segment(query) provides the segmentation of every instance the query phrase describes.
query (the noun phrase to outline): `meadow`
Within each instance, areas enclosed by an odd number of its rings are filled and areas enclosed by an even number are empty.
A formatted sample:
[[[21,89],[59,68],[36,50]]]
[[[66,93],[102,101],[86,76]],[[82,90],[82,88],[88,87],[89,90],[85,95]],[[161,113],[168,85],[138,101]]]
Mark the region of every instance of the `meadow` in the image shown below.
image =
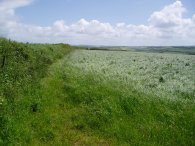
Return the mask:
[[[19,43],[4,39],[0,39],[0,63],[1,67],[0,78],[0,140],[0,145],[103,145],[146,145],[171,146],[175,145],[180,146],[189,146],[195,144],[195,74],[195,57],[192,55],[173,53],[161,53],[126,51],[117,51],[89,50],[62,44],[39,44]]]

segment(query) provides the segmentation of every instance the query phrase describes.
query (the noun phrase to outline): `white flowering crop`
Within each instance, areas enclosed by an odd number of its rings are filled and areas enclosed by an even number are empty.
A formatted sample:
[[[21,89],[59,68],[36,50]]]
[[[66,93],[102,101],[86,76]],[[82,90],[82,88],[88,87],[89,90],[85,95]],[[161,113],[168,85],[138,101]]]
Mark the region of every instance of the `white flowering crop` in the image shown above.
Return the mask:
[[[173,54],[149,53],[132,52],[120,51],[112,51],[84,50],[81,51],[75,51],[70,58],[72,60],[68,63],[72,66],[78,68],[83,72],[89,72],[94,74],[94,77],[96,77],[100,80],[116,80],[123,84],[133,84],[138,91],[149,94],[153,94],[159,97],[172,98],[170,99],[186,97],[195,100],[195,56],[191,55]]]

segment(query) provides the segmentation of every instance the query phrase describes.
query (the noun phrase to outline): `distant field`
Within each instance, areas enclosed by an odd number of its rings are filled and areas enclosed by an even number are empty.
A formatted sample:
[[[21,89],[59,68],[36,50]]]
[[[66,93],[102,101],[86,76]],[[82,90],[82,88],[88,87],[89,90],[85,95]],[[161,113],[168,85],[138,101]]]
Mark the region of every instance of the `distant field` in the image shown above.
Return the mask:
[[[19,43],[0,38],[0,145],[30,145],[34,146],[51,145],[63,146],[70,145],[111,145],[116,146],[120,145],[169,146],[191,146],[195,145],[195,70],[195,59],[194,55],[179,54],[171,52],[159,53],[112,50],[89,50],[62,44],[39,44]]]
[[[140,52],[157,53],[165,53],[180,54],[195,55],[195,47],[193,46],[155,46],[157,47],[151,46],[146,47],[132,46],[133,47],[129,46],[130,47],[126,46],[121,46],[115,47],[115,46],[102,47],[88,46],[84,46],[84,48],[88,48],[88,50],[99,50],[116,51],[127,51]]]

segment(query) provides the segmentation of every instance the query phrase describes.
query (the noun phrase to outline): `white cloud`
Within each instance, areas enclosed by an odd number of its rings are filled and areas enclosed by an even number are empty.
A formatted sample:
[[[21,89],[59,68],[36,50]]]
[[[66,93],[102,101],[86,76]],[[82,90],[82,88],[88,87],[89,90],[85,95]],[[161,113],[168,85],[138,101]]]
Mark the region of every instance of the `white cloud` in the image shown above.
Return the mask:
[[[186,11],[184,7],[183,7],[181,2],[179,1],[177,1],[171,5],[167,6],[164,7],[161,11],[155,12],[150,16],[149,21],[151,24],[157,27],[161,27],[165,28],[168,27],[172,27],[180,25],[184,22],[184,19],[182,18],[182,14]]]
[[[177,1],[174,3],[164,7],[162,10],[155,12],[149,17],[148,21],[148,25],[137,25],[121,23],[117,23],[116,25],[112,25],[109,23],[103,23],[97,20],[89,20],[82,19],[75,23],[70,25],[67,25],[64,20],[59,20],[54,22],[53,25],[46,27],[37,26],[24,24],[20,22],[15,14],[15,9],[21,7],[31,4],[33,0],[4,0],[0,2],[0,35],[8,37],[12,39],[20,41],[39,42],[46,42],[50,43],[61,42],[75,44],[83,44],[106,45],[195,45],[195,15],[192,16],[192,18],[184,18],[183,15],[186,11],[181,2]]]
[[[70,28],[73,31],[77,33],[92,35],[98,35],[103,34],[110,33],[114,32],[114,30],[112,26],[108,23],[102,23],[96,20],[87,21],[84,19],[79,20],[77,23],[71,25]]]
[[[0,3],[0,34],[1,36],[5,36],[9,34],[11,30],[15,28],[17,29],[16,27],[17,23],[18,25],[17,18],[15,15],[15,9],[21,7],[28,5],[33,1],[31,0],[1,0]]]
[[[10,16],[14,16],[15,13],[15,9],[21,7],[28,5],[33,1],[31,0],[1,0],[0,5],[0,12],[2,12],[7,15]]]
[[[173,44],[183,45],[181,44],[187,45],[191,44],[195,45],[195,41],[193,41],[193,38],[195,38],[195,34],[194,36],[195,30],[195,23],[193,20],[194,15],[192,18],[183,18],[183,15],[186,11],[181,2],[182,1],[176,1],[176,2],[168,6],[165,6],[161,11],[155,12],[150,16],[149,21],[149,25],[154,27],[161,34],[157,36],[164,42],[168,44]]]

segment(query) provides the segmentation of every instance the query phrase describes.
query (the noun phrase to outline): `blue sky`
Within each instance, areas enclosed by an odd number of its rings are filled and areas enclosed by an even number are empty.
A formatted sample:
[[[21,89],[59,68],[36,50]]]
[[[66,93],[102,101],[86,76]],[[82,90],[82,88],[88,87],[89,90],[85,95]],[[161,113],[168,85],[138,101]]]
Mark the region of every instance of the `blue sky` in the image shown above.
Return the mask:
[[[23,22],[33,24],[42,25],[46,26],[52,24],[56,20],[63,19],[68,24],[74,23],[82,18],[89,20],[94,20],[92,19],[98,20],[102,22],[108,22],[112,24],[122,22],[134,24],[146,24],[148,18],[154,11],[162,9],[166,5],[173,3],[176,0],[37,0],[33,2],[33,4],[19,9],[15,12],[20,16]],[[188,11],[185,13],[185,17],[189,17],[195,14],[195,0],[183,0],[182,2],[185,6]]]
[[[111,45],[148,46],[163,45],[161,46],[176,45],[195,45],[195,0],[115,0],[0,0],[0,36],[23,42],[54,43],[67,43],[77,45],[81,44],[98,45]]]

